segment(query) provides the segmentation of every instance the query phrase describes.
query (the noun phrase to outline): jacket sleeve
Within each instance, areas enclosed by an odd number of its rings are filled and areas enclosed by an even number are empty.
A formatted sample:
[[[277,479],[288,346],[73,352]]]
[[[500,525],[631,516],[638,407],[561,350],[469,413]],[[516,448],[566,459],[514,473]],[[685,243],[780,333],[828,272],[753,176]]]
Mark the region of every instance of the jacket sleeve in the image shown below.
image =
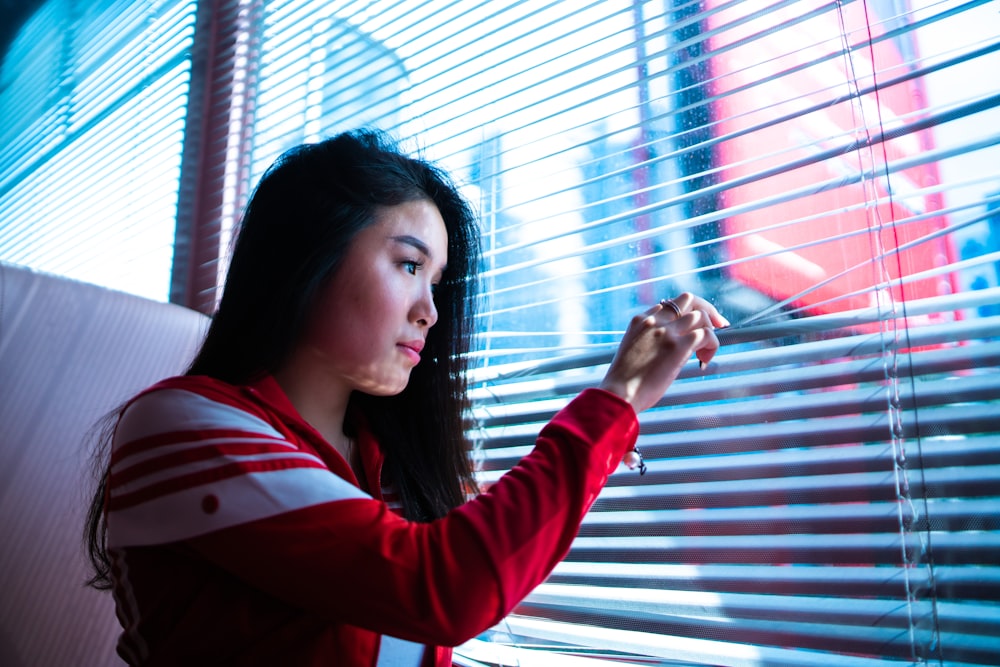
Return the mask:
[[[114,547],[181,543],[247,583],[290,604],[340,622],[419,642],[453,647],[497,623],[547,576],[569,549],[584,516],[639,431],[635,414],[630,405],[610,393],[592,389],[580,394],[543,428],[531,453],[480,496],[430,524],[408,522],[325,468],[321,461],[298,450],[259,418],[240,408],[196,395],[149,394],[128,409],[120,424],[113,451],[108,508],[109,546]]]

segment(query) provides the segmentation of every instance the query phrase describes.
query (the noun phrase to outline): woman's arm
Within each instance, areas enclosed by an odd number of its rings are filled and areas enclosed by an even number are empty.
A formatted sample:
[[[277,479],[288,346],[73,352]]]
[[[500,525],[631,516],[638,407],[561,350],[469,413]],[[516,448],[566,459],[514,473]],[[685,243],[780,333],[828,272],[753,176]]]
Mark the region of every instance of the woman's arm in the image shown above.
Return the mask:
[[[543,430],[532,453],[481,496],[429,525],[407,522],[283,440],[241,401],[168,388],[142,396],[122,417],[114,460],[108,522],[112,548],[182,542],[231,574],[289,604],[346,623],[418,642],[455,646],[496,623],[549,573],[568,550],[584,515],[638,432],[633,408],[619,398],[601,390],[588,390],[558,414]]]

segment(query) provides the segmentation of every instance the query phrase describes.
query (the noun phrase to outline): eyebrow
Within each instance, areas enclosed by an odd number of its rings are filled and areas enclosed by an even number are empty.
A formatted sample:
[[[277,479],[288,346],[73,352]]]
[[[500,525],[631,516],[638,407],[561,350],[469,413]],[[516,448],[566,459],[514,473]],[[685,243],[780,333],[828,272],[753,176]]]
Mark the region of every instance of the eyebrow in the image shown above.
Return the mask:
[[[401,244],[408,245],[414,248],[427,257],[432,257],[428,246],[420,239],[411,235],[398,235],[396,236],[391,236],[390,239]]]
[[[396,235],[390,237],[390,240],[412,247],[425,256],[429,258],[434,258],[427,244],[417,237],[410,235]],[[446,270],[448,265],[441,266],[442,275]]]

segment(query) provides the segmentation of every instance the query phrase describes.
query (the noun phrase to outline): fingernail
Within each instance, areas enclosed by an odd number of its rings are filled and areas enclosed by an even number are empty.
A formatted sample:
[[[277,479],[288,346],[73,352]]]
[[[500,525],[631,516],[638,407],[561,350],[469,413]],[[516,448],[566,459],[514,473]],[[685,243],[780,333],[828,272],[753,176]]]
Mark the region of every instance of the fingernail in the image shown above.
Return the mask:
[[[703,371],[706,366],[706,364],[704,361],[700,360],[699,361],[699,369]]]
[[[728,320],[728,319],[723,316],[720,315],[721,320],[724,322],[723,327],[727,327],[731,326],[731,324]]]

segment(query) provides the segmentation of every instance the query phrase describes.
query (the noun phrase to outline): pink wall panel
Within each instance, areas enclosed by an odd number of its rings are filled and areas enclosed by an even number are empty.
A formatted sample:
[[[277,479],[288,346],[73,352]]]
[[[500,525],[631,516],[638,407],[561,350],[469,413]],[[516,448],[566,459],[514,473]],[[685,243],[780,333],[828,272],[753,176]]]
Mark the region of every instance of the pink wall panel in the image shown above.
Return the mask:
[[[208,320],[194,311],[0,263],[0,666],[69,665],[76,667],[120,664],[113,651],[119,629],[110,595],[82,586],[88,575],[80,537],[90,490],[88,429],[103,415],[138,390],[163,377],[181,372],[194,354]]]

